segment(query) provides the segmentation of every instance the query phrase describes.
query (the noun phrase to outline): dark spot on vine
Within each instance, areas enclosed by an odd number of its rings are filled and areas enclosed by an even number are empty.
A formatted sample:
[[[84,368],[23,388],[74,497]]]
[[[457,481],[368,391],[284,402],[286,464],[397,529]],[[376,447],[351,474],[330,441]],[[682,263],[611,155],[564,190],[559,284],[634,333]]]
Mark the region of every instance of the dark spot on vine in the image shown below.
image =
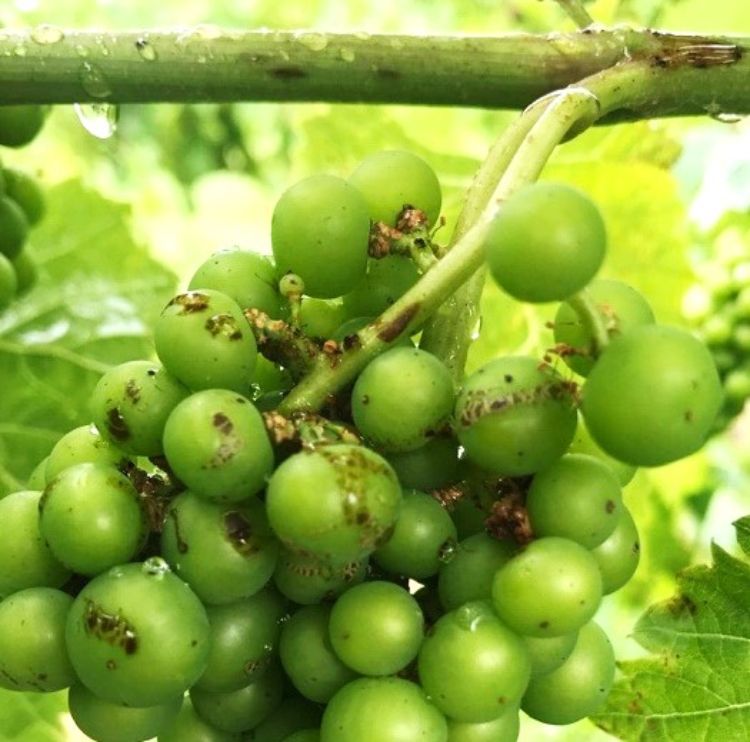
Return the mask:
[[[504,381],[507,383],[512,383],[513,379],[513,376],[510,374],[505,374],[504,377]]]
[[[130,431],[125,421],[118,408],[115,407],[108,410],[106,426],[108,431],[113,438],[118,441],[122,441],[127,440],[130,436]]]
[[[198,641],[194,639],[191,642],[191,647],[195,647],[198,645]]]
[[[301,79],[307,77],[306,71],[302,68],[298,66],[282,66],[273,68],[269,70],[269,74],[273,77],[279,80],[290,80]]]
[[[47,680],[48,676],[47,673],[40,673],[38,674],[37,675],[37,679],[42,682]]]
[[[115,662],[111,659],[106,662],[106,668],[109,670],[115,670],[117,666]]]
[[[345,350],[350,350],[354,348],[359,347],[361,343],[359,336],[355,333],[344,337],[342,344]]]
[[[549,621],[546,621],[546,620],[539,623],[539,628],[543,629],[547,629],[549,626]]]
[[[401,73],[395,70],[388,68],[377,68],[376,75],[381,78],[387,80],[395,81],[401,78]]]
[[[380,327],[378,331],[377,337],[384,342],[389,343],[399,337],[406,329],[417,314],[420,308],[420,303],[418,302],[408,306],[404,309],[394,318]]]
[[[212,422],[213,426],[219,430],[222,434],[227,435],[231,433],[234,427],[232,422],[227,415],[221,412],[218,412],[214,414]]]

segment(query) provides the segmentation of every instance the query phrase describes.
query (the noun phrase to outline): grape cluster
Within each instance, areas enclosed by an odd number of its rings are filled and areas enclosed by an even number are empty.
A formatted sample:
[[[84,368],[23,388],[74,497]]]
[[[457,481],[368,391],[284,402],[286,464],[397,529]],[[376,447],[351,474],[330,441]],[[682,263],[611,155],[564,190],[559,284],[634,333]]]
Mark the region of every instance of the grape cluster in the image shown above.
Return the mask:
[[[29,229],[37,224],[44,216],[45,202],[39,183],[34,177],[23,171],[7,167],[0,167],[0,310],[8,306],[14,298],[27,292],[36,282],[37,274],[36,267],[25,246]],[[45,112],[41,106],[31,105],[0,106],[0,146],[21,147],[31,142],[43,127]]]
[[[613,682],[615,663],[610,642],[594,618],[603,597],[625,585],[639,564],[639,534],[621,496],[637,465],[655,465],[689,454],[703,442],[720,403],[720,384],[707,349],[685,331],[656,324],[645,300],[628,285],[592,279],[603,259],[606,239],[602,219],[587,197],[563,185],[535,185],[510,198],[490,228],[486,248],[493,275],[508,292],[525,301],[562,301],[554,326],[556,344],[547,358],[500,356],[475,372],[457,389],[445,363],[407,338],[374,358],[322,416],[311,413],[284,416],[275,408],[297,377],[315,364],[340,362],[341,353],[362,341],[356,330],[399,298],[430,265],[409,252],[430,247],[430,230],[440,215],[438,179],[423,160],[404,152],[383,152],[365,159],[348,181],[329,176],[310,177],[283,193],[272,218],[273,260],[236,248],[219,251],[198,268],[186,291],[170,300],[155,325],[156,360],[129,361],[104,373],[91,397],[91,424],[66,433],[32,475],[27,489],[0,500],[5,535],[0,553],[0,686],[23,691],[69,690],[70,714],[82,730],[96,740],[311,742],[470,742],[516,740],[520,711],[549,724],[569,724],[599,709]]]
[[[742,410],[750,394],[750,262],[744,254],[727,250],[719,250],[710,263],[705,264],[700,275],[700,282],[693,287],[686,298],[686,313],[694,324],[699,335],[711,351],[722,380],[724,392],[724,403],[715,425],[715,432],[725,429]]]

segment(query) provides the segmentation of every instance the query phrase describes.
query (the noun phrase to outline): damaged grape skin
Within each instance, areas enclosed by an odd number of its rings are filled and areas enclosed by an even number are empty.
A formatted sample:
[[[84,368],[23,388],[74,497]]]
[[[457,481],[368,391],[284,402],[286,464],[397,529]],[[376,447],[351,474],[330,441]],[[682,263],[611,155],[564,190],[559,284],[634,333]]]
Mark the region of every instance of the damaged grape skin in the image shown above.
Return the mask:
[[[555,370],[531,357],[521,356],[508,356],[493,360],[468,377],[457,400],[455,411],[457,435],[470,460],[488,471],[501,476],[522,476],[540,471],[560,457],[570,445],[576,431],[575,385],[561,377]]]
[[[161,538],[161,553],[179,577],[187,582],[202,601],[208,604],[221,605],[254,595],[269,581],[277,563],[279,547],[269,528],[262,503],[254,498],[238,504],[224,506],[210,502],[189,491],[174,499],[168,510]]]
[[[142,563],[133,563],[116,567],[93,579],[76,598],[69,612],[66,629],[66,643],[71,662],[82,683],[99,697],[119,704],[142,707],[168,703],[195,683],[205,669],[210,645],[210,628],[206,611],[190,588],[170,571],[163,559],[155,558]]]

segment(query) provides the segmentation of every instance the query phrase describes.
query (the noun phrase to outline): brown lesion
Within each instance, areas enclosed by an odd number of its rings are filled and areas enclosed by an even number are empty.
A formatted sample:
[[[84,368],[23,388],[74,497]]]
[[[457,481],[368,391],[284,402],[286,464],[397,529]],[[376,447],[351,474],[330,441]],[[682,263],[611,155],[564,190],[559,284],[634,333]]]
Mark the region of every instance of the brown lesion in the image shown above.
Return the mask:
[[[105,641],[113,646],[119,646],[128,655],[132,655],[138,650],[139,642],[135,628],[126,618],[119,613],[111,613],[107,611],[100,605],[89,599],[86,603],[83,619],[86,633]]]
[[[417,302],[408,305],[402,310],[392,319],[385,322],[380,319],[376,321],[378,339],[386,343],[391,343],[401,336],[407,329],[418,313],[421,307],[421,302]]]
[[[650,59],[653,66],[661,68],[677,68],[686,66],[701,69],[713,67],[734,65],[742,60],[744,51],[740,45],[729,43],[724,39],[713,39],[709,37],[686,35],[677,36],[651,31],[651,35],[659,43],[659,49],[651,55]]]
[[[191,291],[176,296],[168,302],[167,307],[176,306],[180,307],[178,314],[183,315],[198,313],[206,310],[210,305],[210,296],[196,291]]]
[[[512,540],[521,545],[528,544],[535,538],[526,506],[527,491],[531,481],[531,477],[520,477],[518,478],[504,478],[497,481],[497,494],[499,498],[492,504],[489,515],[485,521],[485,527],[488,533],[493,537],[500,540]]]

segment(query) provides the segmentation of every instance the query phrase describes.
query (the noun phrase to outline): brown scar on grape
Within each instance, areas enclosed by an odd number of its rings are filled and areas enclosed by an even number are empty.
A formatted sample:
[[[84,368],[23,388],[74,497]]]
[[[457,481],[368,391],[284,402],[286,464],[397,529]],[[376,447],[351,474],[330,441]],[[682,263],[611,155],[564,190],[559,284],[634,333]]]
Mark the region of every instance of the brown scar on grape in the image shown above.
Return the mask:
[[[224,514],[224,529],[227,537],[234,549],[244,556],[248,556],[258,552],[260,547],[254,538],[252,527],[250,523],[240,511],[229,511]]]
[[[233,429],[233,424],[229,417],[224,412],[217,412],[213,415],[212,422],[213,426],[219,430],[222,434],[227,435],[231,433]]]
[[[135,379],[130,379],[127,383],[125,387],[125,396],[135,405],[140,401],[141,397],[141,389],[138,385]]]
[[[420,302],[416,302],[407,306],[391,320],[380,326],[378,330],[377,336],[382,342],[390,343],[402,334],[420,310],[421,306]]]
[[[208,318],[205,323],[205,328],[211,335],[215,337],[220,334],[232,341],[237,341],[242,339],[243,335],[234,317],[231,314],[221,313]]]
[[[134,627],[122,616],[118,613],[109,613],[90,599],[86,601],[86,606],[83,618],[85,632],[107,642],[111,645],[121,647],[128,656],[134,654],[138,648],[138,638]]]
[[[185,315],[204,311],[210,306],[210,297],[199,292],[188,292],[179,295],[170,300],[166,307],[177,305],[181,306],[178,314]]]
[[[530,478],[526,477],[520,478],[504,478],[497,481],[496,488],[499,499],[492,504],[489,515],[485,521],[485,527],[490,536],[499,540],[512,540],[522,546],[532,542],[534,536],[525,502]]]
[[[122,415],[117,407],[113,407],[107,411],[107,420],[106,425],[108,431],[113,438],[118,441],[122,441],[127,440],[130,436],[130,431]]]
[[[179,517],[176,509],[173,508],[169,511],[168,516],[172,520],[173,524],[176,544],[178,552],[184,554],[188,552],[189,546],[182,536],[179,523]]]

